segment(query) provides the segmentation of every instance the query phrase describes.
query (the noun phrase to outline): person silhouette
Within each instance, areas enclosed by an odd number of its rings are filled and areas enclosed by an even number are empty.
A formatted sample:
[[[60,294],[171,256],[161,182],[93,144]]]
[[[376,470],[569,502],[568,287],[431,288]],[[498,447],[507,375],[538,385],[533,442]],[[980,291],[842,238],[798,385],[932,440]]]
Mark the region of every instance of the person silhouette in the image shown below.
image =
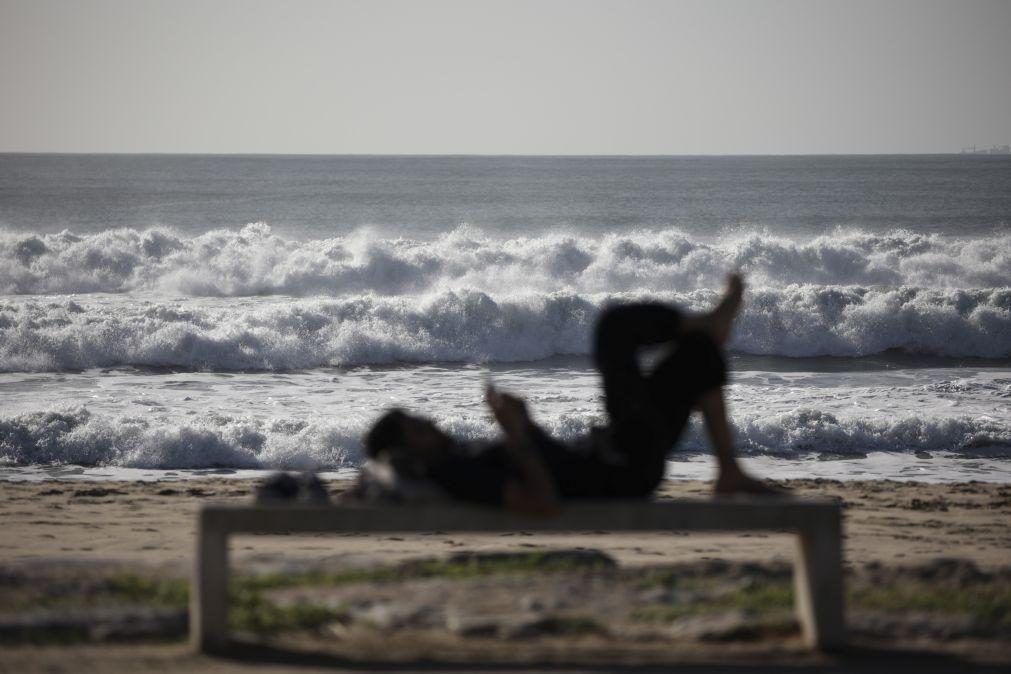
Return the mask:
[[[502,440],[480,443],[463,442],[445,433],[430,420],[397,408],[386,411],[365,435],[364,446],[367,457],[387,461],[402,475],[431,481],[453,497],[525,514],[550,514],[557,510],[561,499],[648,496],[664,478],[666,458],[686,426],[692,410],[700,409],[718,466],[715,493],[775,494],[780,492],[742,470],[734,451],[722,390],[727,378],[723,349],[743,300],[743,278],[733,273],[718,305],[708,313],[690,314],[670,305],[653,302],[611,306],[601,314],[594,335],[594,362],[602,377],[608,424],[567,443],[554,438],[533,422],[522,398],[488,386],[484,397],[502,432]],[[649,373],[639,365],[639,352],[646,347],[669,346],[669,351]]]

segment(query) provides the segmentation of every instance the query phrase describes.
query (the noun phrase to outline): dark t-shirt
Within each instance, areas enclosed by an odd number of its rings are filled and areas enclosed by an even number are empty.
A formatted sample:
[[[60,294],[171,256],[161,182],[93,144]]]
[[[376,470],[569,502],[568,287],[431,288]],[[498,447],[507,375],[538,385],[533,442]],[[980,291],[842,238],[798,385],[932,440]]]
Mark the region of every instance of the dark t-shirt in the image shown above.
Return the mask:
[[[456,452],[432,464],[427,467],[427,477],[433,481],[454,498],[494,506],[502,505],[503,490],[507,481],[515,478],[515,472],[505,453],[502,443],[489,443],[487,444],[459,444]]]
[[[561,498],[601,497],[617,495],[614,479],[616,465],[609,455],[606,433],[602,429],[570,443],[562,443],[536,428],[533,438],[533,448],[540,455],[553,479]],[[511,480],[519,480],[520,476],[507,454],[503,442],[459,443],[455,452],[428,467],[428,477],[455,498],[492,506],[501,506],[505,484]]]

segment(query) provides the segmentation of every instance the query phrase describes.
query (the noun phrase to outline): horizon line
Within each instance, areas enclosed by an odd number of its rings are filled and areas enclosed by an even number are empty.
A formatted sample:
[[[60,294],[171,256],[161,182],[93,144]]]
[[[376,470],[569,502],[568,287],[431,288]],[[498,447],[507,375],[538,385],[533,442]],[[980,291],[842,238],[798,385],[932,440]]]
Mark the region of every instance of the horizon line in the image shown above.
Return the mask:
[[[992,155],[988,152],[973,153],[960,151],[904,152],[843,152],[821,153],[813,152],[779,153],[595,153],[561,154],[550,153],[540,154],[508,153],[332,153],[316,152],[312,153],[260,152],[188,152],[132,151],[128,152],[106,151],[99,152],[77,151],[0,151],[0,156],[21,155],[78,156],[148,156],[269,157],[350,157],[371,158],[378,157],[401,158],[602,158],[648,158],[743,157],[818,157],[847,156],[851,157],[872,156],[928,156],[951,155],[986,156],[1003,156],[999,153]]]

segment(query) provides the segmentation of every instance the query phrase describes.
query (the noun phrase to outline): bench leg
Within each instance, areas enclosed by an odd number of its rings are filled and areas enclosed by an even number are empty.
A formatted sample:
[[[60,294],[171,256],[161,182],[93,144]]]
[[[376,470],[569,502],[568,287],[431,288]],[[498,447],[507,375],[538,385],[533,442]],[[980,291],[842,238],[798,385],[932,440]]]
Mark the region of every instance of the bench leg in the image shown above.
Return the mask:
[[[226,533],[214,529],[201,522],[199,526],[193,583],[191,588],[190,609],[190,633],[192,646],[199,652],[222,652],[226,648],[228,632],[228,542]]]
[[[827,650],[841,647],[845,641],[844,597],[843,593],[841,523],[838,518],[832,518],[831,522],[799,532],[798,540],[797,561],[794,572],[795,602],[805,641],[812,648]]]

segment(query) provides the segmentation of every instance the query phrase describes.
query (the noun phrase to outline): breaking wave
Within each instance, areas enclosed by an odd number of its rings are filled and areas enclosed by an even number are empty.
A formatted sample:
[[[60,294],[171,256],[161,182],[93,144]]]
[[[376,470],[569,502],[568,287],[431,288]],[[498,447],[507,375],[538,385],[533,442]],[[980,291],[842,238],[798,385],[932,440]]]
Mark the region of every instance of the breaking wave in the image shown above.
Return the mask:
[[[165,229],[115,229],[92,234],[23,234],[0,230],[0,294],[47,294],[143,292],[200,297],[351,295],[369,293],[388,296],[464,289],[489,293],[566,291],[576,293],[686,290],[721,287],[727,269],[737,268],[747,273],[755,286],[776,287],[796,284],[984,288],[1011,286],[1011,234],[999,234],[984,240],[940,237],[901,230],[883,234],[843,231],[801,242],[764,233],[742,234],[708,242],[674,229],[591,236],[559,233],[508,239],[492,238],[466,225],[429,241],[381,238],[365,230],[343,237],[306,241],[286,239],[274,234],[268,225],[257,223],[235,230],[221,229],[190,237]]]
[[[336,469],[357,466],[360,461],[360,439],[370,420],[357,415],[337,421],[261,420],[213,415],[177,427],[147,417],[94,415],[84,407],[58,411],[37,412],[0,419],[0,465],[66,464],[161,469],[209,468],[214,467],[280,469]],[[735,419],[734,432],[744,454],[801,457],[817,453],[858,454],[870,451],[902,452],[939,451],[971,456],[1007,454],[1011,449],[1011,429],[1006,420],[983,417],[938,418],[932,415],[871,419],[842,418],[816,410],[802,409],[787,414]],[[435,420],[457,437],[472,439],[490,438],[494,432],[490,423],[455,417]],[[560,438],[572,438],[600,420],[594,416],[545,419],[546,429]],[[708,451],[702,430],[693,424],[677,451],[691,456]]]
[[[333,300],[294,300],[262,299],[194,301],[176,305],[109,296],[78,300],[13,299],[0,303],[0,371],[52,371],[122,366],[135,366],[214,370],[282,370],[397,363],[534,361],[557,355],[588,355],[593,325],[602,308],[611,303],[654,298],[697,309],[712,305],[717,293],[704,290],[687,293],[574,294],[565,292],[520,294],[495,297],[478,291],[444,292],[421,296],[378,297],[367,295]],[[1011,290],[949,290],[906,287],[886,290],[857,287],[792,286],[752,290],[729,347],[742,353],[789,356],[861,356],[896,350],[947,357],[1011,358]]]

